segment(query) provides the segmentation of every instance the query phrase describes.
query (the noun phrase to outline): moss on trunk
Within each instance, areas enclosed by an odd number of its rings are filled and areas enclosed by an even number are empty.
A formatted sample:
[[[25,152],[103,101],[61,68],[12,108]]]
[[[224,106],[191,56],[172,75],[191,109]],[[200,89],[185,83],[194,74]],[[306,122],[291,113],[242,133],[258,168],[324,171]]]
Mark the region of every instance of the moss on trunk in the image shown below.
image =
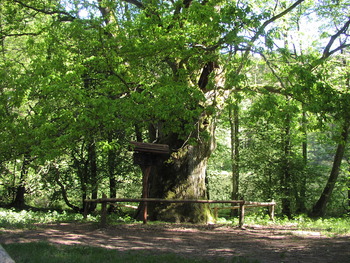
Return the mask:
[[[178,147],[185,143],[178,139],[176,135],[167,137],[166,141],[161,142],[170,145],[170,149],[175,149],[168,160],[160,160],[154,166],[151,172],[149,190],[149,197],[155,198],[176,199],[207,199],[207,193],[205,180],[206,174],[207,161],[214,148],[214,126],[206,130],[206,137],[201,136],[201,141],[195,144]],[[149,220],[158,220],[174,222],[182,222],[205,223],[212,221],[212,218],[208,204],[171,204],[149,203]]]

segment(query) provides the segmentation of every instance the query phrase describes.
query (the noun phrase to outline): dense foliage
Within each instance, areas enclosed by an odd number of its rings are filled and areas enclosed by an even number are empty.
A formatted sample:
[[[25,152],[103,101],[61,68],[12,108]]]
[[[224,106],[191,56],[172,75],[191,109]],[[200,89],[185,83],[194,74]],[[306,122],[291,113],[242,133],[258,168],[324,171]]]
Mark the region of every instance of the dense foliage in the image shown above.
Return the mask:
[[[350,126],[349,41],[349,2],[326,0],[246,1],[178,0],[174,1],[102,0],[73,1],[69,0],[3,0],[0,6],[0,195],[2,204],[22,208],[28,205],[39,207],[61,207],[81,211],[84,199],[99,197],[103,191],[110,197],[140,197],[142,169],[133,165],[129,142],[133,140],[169,144],[172,154],[168,160],[153,169],[150,190],[152,196],[162,198],[240,198],[265,201],[275,199],[280,205],[280,212],[290,217],[296,213],[308,213],[322,217],[326,212],[338,214],[347,213],[350,203],[349,154],[347,143]],[[181,214],[180,221],[206,221],[205,210],[184,217],[187,207],[168,211]],[[153,217],[157,219],[165,208],[156,208]],[[216,151],[212,157],[215,146],[215,130],[217,139]]]

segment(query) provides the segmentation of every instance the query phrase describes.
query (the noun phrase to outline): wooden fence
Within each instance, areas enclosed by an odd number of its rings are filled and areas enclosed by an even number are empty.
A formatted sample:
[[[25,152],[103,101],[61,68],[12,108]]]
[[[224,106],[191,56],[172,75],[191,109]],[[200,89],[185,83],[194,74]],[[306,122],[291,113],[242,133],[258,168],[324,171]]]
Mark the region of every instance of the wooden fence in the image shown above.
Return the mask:
[[[101,226],[106,226],[107,210],[107,204],[121,203],[130,202],[143,202],[147,208],[147,203],[151,202],[170,203],[192,203],[215,204],[229,204],[237,206],[223,207],[214,207],[214,213],[217,218],[219,208],[220,209],[240,209],[239,218],[239,227],[243,227],[244,224],[245,208],[256,207],[269,207],[269,211],[270,219],[273,220],[274,218],[274,214],[275,202],[254,202],[242,200],[192,200],[184,199],[186,200],[178,199],[169,199],[147,198],[107,198],[104,194],[103,197],[98,199],[86,199],[85,202],[84,218],[86,219],[90,203],[101,203]],[[147,213],[143,213],[143,221],[145,225],[147,222]],[[144,210],[147,211],[147,209]]]

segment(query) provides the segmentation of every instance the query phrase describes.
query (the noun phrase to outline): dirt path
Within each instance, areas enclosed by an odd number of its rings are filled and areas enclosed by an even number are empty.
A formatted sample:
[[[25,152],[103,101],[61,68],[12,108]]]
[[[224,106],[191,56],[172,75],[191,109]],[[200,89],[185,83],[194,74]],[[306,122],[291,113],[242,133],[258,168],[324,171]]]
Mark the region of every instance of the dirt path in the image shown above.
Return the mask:
[[[171,224],[157,225],[125,225],[113,226],[103,229],[98,229],[95,225],[85,224],[61,224],[57,225],[41,225],[33,230],[5,230],[0,232],[0,243],[4,244],[16,242],[30,242],[45,241],[56,244],[97,246],[121,251],[140,250],[152,253],[172,252],[190,257],[202,257],[208,259],[224,258],[231,262],[231,257],[240,256],[258,260],[262,262],[289,262],[346,263],[350,263],[350,236],[332,237],[326,237],[317,232],[298,231],[292,228],[285,228],[253,226],[248,227],[244,230],[233,227],[216,225],[212,226],[178,225]]]

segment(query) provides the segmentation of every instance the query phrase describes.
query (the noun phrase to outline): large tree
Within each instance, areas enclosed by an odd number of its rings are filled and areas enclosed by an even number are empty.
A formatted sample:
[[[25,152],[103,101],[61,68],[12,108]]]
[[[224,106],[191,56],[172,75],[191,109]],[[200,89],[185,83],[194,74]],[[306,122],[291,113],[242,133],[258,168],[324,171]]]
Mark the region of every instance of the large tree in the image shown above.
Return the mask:
[[[205,174],[207,161],[215,146],[214,137],[216,118],[229,94],[240,84],[251,51],[260,38],[275,21],[291,11],[304,1],[297,1],[290,3],[286,7],[282,5],[261,8],[259,5],[253,6],[247,2],[207,1],[182,1],[170,2],[127,1],[119,3],[112,1],[99,1],[109,41],[115,42],[114,51],[123,55],[124,62],[132,74],[123,82],[136,91],[128,94],[137,107],[142,107],[140,128],[147,129],[150,141],[169,145],[172,152],[170,160],[161,161],[154,166],[151,173],[149,196],[163,198],[206,199]],[[151,219],[163,219],[175,221],[207,221],[210,216],[207,207],[190,204],[182,205],[164,205],[154,204],[150,212]],[[119,36],[123,31],[124,39]]]
[[[44,158],[54,158],[60,151],[69,152],[79,148],[84,141],[91,146],[86,149],[90,154],[90,169],[95,172],[95,142],[113,142],[119,132],[127,138],[131,127],[135,127],[135,139],[170,145],[171,155],[167,161],[161,160],[153,167],[150,180],[150,197],[203,199],[207,197],[205,183],[205,172],[208,159],[215,147],[214,137],[217,118],[230,94],[245,85],[245,75],[252,53],[260,52],[267,45],[270,49],[279,29],[276,22],[283,18],[285,24],[307,10],[313,3],[304,4],[305,0],[287,1],[257,1],[253,4],[247,1],[181,0],[175,1],[125,0],[69,1],[33,1],[15,0],[6,2],[7,19],[12,18],[17,26],[9,31],[2,30],[3,38],[26,37],[28,49],[27,89],[31,103],[31,123],[36,130],[41,135],[48,131],[51,136],[43,139],[38,135],[30,148],[32,155],[39,155],[53,143],[52,155]],[[167,205],[155,204],[150,211],[150,218],[195,222],[206,221],[210,218],[208,207],[201,205]],[[17,10],[24,10],[24,14],[30,17],[16,21]],[[33,30],[27,31],[26,25],[37,25],[33,20],[40,23]],[[322,5],[330,6],[325,0]],[[329,54],[335,49],[328,49]]]

